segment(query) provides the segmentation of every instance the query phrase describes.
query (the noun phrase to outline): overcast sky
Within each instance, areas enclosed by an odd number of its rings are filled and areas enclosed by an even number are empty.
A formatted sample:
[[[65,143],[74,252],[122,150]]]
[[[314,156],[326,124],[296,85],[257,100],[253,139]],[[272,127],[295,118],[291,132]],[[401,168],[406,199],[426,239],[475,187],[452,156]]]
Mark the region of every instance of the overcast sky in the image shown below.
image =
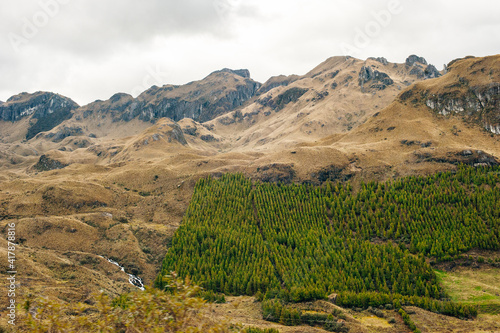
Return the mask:
[[[107,99],[118,91],[135,95],[153,85],[182,84],[203,78],[213,71],[226,67],[235,69],[248,68],[255,80],[263,82],[273,75],[304,74],[330,56],[349,54],[362,60],[370,56],[383,56],[392,62],[403,62],[410,53],[422,56],[439,69],[453,59],[469,55],[482,56],[500,53],[500,0],[448,0],[169,0],[24,0],[16,1],[0,0],[0,101],[20,92],[51,91],[70,97],[81,105],[100,99]]]

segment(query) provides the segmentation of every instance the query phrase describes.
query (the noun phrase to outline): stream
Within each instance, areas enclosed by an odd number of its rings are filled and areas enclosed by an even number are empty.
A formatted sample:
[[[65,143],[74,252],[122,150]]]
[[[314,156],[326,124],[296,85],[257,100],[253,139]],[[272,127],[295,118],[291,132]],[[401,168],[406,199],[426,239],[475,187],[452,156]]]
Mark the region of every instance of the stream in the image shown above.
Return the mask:
[[[141,278],[129,273],[125,272],[125,269],[120,264],[115,261],[111,259],[100,256],[100,257],[117,266],[121,269],[120,270],[127,274],[129,278],[129,283],[135,286],[141,290],[143,291],[145,290],[143,282]]]

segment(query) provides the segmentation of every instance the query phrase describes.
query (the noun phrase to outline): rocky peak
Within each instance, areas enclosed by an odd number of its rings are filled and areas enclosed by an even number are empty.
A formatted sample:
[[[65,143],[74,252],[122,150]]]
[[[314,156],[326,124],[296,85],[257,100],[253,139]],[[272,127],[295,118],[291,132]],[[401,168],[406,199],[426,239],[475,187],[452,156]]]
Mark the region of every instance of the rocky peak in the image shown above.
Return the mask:
[[[300,78],[298,75],[292,75],[288,76],[282,75],[278,75],[280,76],[274,76],[269,79],[262,85],[257,94],[260,95],[265,93],[277,87],[282,86],[287,86]]]
[[[379,90],[383,90],[388,86],[393,84],[394,82],[386,73],[375,70],[375,71],[369,66],[363,66],[360,71],[358,77],[358,81],[360,86],[364,91],[365,84],[370,82],[369,88]]]
[[[414,75],[419,79],[425,80],[428,79],[439,77],[441,76],[441,73],[432,65],[428,65],[425,67],[421,66],[423,65],[417,64],[415,63],[411,68],[410,72],[409,73],[410,75]]]
[[[248,69],[243,69],[233,70],[228,68],[224,68],[224,69],[217,71],[213,72],[212,74],[220,73],[223,72],[230,73],[241,76],[241,77],[250,79],[250,73]]]
[[[124,99],[129,100],[134,98],[130,95],[125,93],[115,93],[109,100],[113,103],[115,103],[119,101]]]
[[[33,118],[40,119],[55,113],[63,113],[68,112],[79,107],[75,102],[68,98],[60,95],[48,92],[37,92],[33,94],[23,93],[10,97],[7,102],[0,105],[0,120],[9,121],[17,121],[25,117],[33,116]]]
[[[430,64],[430,65],[427,66],[424,71],[424,77],[425,79],[429,79],[439,77],[441,76],[441,74],[436,68],[436,67]]]
[[[37,92],[33,94],[23,93],[10,97],[7,102],[0,105],[0,120],[13,122],[18,121],[24,118],[30,118],[31,120],[26,136],[28,140],[32,138],[41,132],[50,130],[58,125],[65,120],[71,118],[73,110],[79,107],[75,102],[68,98],[60,95],[48,92]]]
[[[237,70],[223,69],[212,73],[202,80],[191,82],[182,86],[172,86],[154,87],[142,94],[127,107],[121,116],[121,120],[130,120],[137,117],[142,120],[147,121],[165,117],[178,121],[184,118],[190,118],[196,121],[204,122],[231,111],[240,106],[248,100],[255,96],[261,84],[249,78],[250,74],[248,70]]]
[[[428,65],[428,64],[425,58],[417,56],[418,55],[411,55],[406,59],[405,64],[408,66],[413,66],[417,63],[419,63],[423,65]]]
[[[500,71],[498,68],[498,56],[492,56],[481,58],[467,58],[455,60],[447,68],[449,73],[441,79],[446,81],[441,85],[432,85],[418,93],[423,97],[425,105],[439,114],[446,116],[457,115],[469,121],[479,124],[488,131],[494,134],[500,134]],[[414,99],[418,95],[410,91],[406,94],[411,94]]]
[[[384,57],[370,57],[367,59],[372,60],[379,62],[384,65],[388,65],[388,62],[386,58]]]

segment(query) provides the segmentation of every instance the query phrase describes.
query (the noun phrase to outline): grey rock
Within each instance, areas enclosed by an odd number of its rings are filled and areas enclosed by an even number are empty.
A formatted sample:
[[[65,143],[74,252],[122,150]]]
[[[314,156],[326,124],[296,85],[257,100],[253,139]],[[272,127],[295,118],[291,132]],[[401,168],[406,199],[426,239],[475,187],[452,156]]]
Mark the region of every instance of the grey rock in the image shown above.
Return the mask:
[[[268,80],[261,86],[257,92],[257,96],[265,93],[277,87],[283,86],[287,86],[298,79],[300,77],[296,75],[284,76],[286,75],[279,75],[281,76],[276,76],[272,77]],[[339,73],[338,69],[336,72],[331,73],[332,77],[331,78],[335,77],[335,75]]]
[[[285,91],[274,98],[270,96],[266,96],[265,98],[257,100],[258,103],[264,106],[270,107],[276,111],[280,111],[287,105],[290,103],[294,103],[298,101],[300,97],[306,93],[309,90],[307,89],[297,87],[293,87]]]
[[[195,136],[197,135],[197,128],[195,127],[191,127],[189,126],[183,129],[183,133],[188,135]]]
[[[168,143],[169,142],[176,141],[182,144],[183,145],[187,145],[187,142],[183,134],[183,132],[181,128],[178,124],[174,123],[169,125],[171,127],[171,131],[170,131],[166,133]]]
[[[32,167],[36,170],[41,171],[47,171],[65,168],[69,164],[65,164],[59,161],[52,159],[46,155],[42,155],[39,159],[39,161]]]
[[[428,65],[424,71],[424,77],[425,79],[436,78],[441,76],[441,73],[432,65]]]
[[[463,94],[457,95],[446,93],[427,96],[425,102],[428,107],[439,114],[446,116],[453,114],[459,114],[467,117],[473,121],[482,125],[488,131],[494,134],[500,134],[500,83],[491,83],[486,85],[467,87],[467,92]]]
[[[228,68],[224,68],[224,69],[217,71],[213,72],[212,74],[216,73],[225,72],[235,74],[245,78],[250,78],[250,73],[248,69],[243,69],[233,70]]]
[[[443,72],[444,74],[448,73],[448,68],[447,64],[444,64],[443,67]]]
[[[250,99],[255,96],[261,84],[246,77],[246,72],[227,70],[221,70],[210,75],[212,80],[218,80],[222,83],[229,79],[231,75],[237,75],[244,78],[242,81],[241,77],[234,88],[222,88],[216,91],[207,91],[212,84],[203,80],[190,83],[182,87],[183,91],[190,90],[188,94],[174,97],[174,93],[170,94],[170,91],[174,92],[180,87],[176,86],[153,87],[134,100],[119,117],[119,120],[123,120],[128,121],[135,118],[138,118],[144,121],[153,121],[160,118],[165,117],[169,118],[174,121],[178,121],[184,118],[189,118],[201,122],[209,121],[221,115],[232,111]]]
[[[220,140],[216,138],[212,135],[208,134],[209,135],[203,135],[199,138],[202,140],[206,142],[217,142]]]
[[[412,66],[417,63],[419,63],[423,65],[428,65],[428,64],[425,58],[417,56],[418,55],[411,55],[406,59],[405,64],[408,66]]]
[[[374,73],[371,67],[367,66],[363,66],[360,71],[358,77],[358,78],[360,85],[362,85],[367,82],[371,80],[374,76]]]
[[[28,140],[36,136],[38,133],[48,131],[55,127],[64,121],[72,117],[72,111],[80,106],[68,98],[57,94],[46,92],[37,92],[33,94],[23,93],[13,96],[5,103],[0,104],[0,120],[14,122],[18,121],[24,118],[29,118],[31,119],[26,138]]]
[[[360,71],[358,77],[358,83],[363,89],[367,83],[370,83],[369,88],[377,90],[384,90],[388,86],[394,84],[394,81],[386,73],[378,71],[377,70],[373,71],[371,67],[367,66],[363,66]]]
[[[413,67],[410,71],[409,75],[413,75],[417,76],[418,79],[424,79],[425,75],[424,70],[423,70],[419,67]]]
[[[369,59],[377,61],[384,65],[388,65],[388,62],[386,58],[382,57],[369,57],[371,58],[367,58]]]
[[[38,92],[33,94],[23,93],[13,96],[7,100],[7,102],[0,105],[0,120],[14,122],[26,117],[32,116],[32,118],[41,119],[55,113],[61,113],[75,109],[79,107],[75,102],[68,98],[60,95],[48,92]]]

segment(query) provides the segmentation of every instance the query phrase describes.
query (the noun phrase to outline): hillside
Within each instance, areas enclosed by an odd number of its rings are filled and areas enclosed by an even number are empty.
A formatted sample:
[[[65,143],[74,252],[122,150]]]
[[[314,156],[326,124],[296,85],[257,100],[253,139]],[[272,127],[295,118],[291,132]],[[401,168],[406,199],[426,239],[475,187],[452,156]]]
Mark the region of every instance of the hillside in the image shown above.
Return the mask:
[[[364,61],[349,57],[334,57],[327,60],[303,76],[272,78],[261,87],[262,94],[252,103],[241,109],[209,122],[219,134],[231,139],[227,149],[266,151],[275,147],[288,148],[304,142],[312,142],[329,135],[345,133],[358,126],[391,103],[398,93],[411,84],[426,78],[421,68],[429,67],[419,62],[409,61],[405,64],[388,63],[385,58],[370,58]],[[435,75],[442,75],[436,71]]]

